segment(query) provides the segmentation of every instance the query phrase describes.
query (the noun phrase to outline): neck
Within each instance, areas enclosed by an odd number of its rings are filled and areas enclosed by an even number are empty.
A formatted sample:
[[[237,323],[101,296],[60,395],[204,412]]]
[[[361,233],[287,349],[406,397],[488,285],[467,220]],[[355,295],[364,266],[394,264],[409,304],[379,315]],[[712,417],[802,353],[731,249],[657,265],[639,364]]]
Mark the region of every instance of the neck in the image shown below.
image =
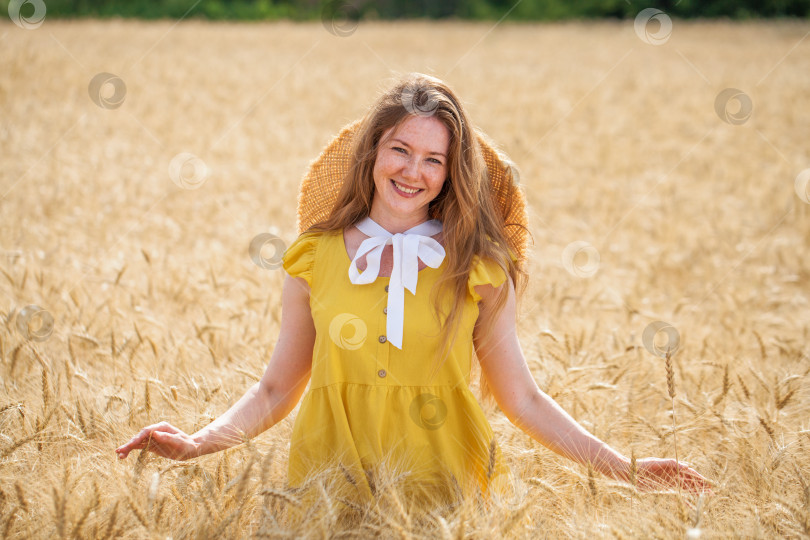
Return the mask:
[[[426,221],[429,219],[426,213],[412,216],[398,216],[377,212],[372,208],[369,215],[371,219],[392,234],[402,233]]]

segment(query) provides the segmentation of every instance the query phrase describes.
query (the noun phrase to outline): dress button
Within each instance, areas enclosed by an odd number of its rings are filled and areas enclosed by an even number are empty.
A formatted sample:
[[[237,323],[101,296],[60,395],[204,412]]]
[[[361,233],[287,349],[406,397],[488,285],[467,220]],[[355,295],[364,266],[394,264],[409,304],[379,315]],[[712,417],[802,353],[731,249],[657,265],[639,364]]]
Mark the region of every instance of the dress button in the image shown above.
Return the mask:
[[[386,371],[383,369],[382,369],[378,371],[379,378],[380,377],[385,377],[386,375]]]
[[[389,290],[389,285],[386,285],[385,288],[385,292],[388,292]]]
[[[387,339],[385,335],[382,335],[378,338],[380,343],[385,343]]]
[[[386,314],[387,314],[387,307],[385,308],[383,308],[383,313]]]

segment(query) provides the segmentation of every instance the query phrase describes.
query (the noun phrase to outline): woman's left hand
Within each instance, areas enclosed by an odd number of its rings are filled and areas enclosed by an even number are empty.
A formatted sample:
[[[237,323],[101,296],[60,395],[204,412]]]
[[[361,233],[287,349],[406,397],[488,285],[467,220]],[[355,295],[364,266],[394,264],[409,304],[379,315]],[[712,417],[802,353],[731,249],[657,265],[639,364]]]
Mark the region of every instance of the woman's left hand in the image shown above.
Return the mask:
[[[649,458],[637,459],[636,466],[636,484],[639,490],[648,491],[680,486],[680,488],[693,493],[711,492],[711,482],[683,461],[679,463],[673,459]]]

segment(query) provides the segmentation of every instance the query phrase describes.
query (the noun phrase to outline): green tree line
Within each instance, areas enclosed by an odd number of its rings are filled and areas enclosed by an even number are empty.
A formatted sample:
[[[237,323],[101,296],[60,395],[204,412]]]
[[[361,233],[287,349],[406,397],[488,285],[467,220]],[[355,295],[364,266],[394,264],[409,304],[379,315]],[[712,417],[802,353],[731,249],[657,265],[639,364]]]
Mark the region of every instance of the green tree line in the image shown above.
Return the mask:
[[[643,2],[636,0],[521,0],[359,0],[347,1],[289,0],[0,0],[0,4],[6,12],[10,4],[24,16],[35,13],[35,4],[45,4],[48,17],[133,17],[146,19],[169,18],[201,18],[215,20],[270,20],[283,18],[293,20],[334,19],[392,19],[411,18],[444,19],[451,18],[489,20],[503,18],[516,21],[609,18],[632,18],[644,8],[657,8],[674,17],[687,18],[721,18],[745,19],[763,17],[810,17],[810,0],[774,0],[769,2],[761,0],[670,0]]]

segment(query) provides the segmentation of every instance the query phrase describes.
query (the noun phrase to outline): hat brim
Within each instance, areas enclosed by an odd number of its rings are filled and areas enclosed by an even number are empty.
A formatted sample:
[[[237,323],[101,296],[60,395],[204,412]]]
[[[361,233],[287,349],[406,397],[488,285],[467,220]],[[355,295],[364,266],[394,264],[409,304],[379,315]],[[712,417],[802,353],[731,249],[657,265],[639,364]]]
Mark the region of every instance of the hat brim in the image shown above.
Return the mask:
[[[328,218],[336,201],[338,193],[349,170],[353,138],[363,119],[358,119],[342,128],[316,159],[311,162],[300,186],[298,198],[297,221],[298,234],[302,233],[311,226]],[[493,201],[504,221],[504,234],[511,249],[521,264],[525,262],[529,242],[528,219],[525,196],[520,185],[516,167],[503,152],[499,151],[484,133],[476,128],[476,135],[487,169]]]

